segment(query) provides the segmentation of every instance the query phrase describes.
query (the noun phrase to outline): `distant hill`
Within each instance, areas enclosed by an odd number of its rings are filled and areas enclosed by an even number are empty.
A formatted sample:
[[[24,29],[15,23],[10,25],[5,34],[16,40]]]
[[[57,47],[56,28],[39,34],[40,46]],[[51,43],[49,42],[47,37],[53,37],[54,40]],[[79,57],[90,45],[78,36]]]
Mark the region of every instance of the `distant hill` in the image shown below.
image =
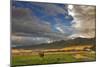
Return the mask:
[[[47,49],[58,48],[62,48],[70,46],[74,46],[83,45],[95,45],[96,43],[96,38],[76,38],[74,39],[64,40],[52,42],[53,43],[44,43],[37,45],[24,46],[16,47],[17,48],[30,49]]]

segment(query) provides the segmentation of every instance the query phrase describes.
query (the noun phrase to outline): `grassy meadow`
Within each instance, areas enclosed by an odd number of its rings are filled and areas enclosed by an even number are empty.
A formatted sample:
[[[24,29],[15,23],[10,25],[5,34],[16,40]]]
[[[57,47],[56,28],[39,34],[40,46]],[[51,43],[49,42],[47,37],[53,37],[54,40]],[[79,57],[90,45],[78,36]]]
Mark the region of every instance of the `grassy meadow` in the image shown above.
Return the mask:
[[[44,56],[42,58],[38,53],[37,51],[35,54],[35,52],[27,54],[24,53],[23,55],[21,52],[21,55],[14,55],[13,53],[12,60],[12,66],[16,66],[19,65],[17,66],[22,65],[36,65],[45,64],[49,64],[64,63],[78,62],[91,61],[95,61],[95,56],[96,58],[95,53],[94,51],[76,51],[74,52],[44,52]]]

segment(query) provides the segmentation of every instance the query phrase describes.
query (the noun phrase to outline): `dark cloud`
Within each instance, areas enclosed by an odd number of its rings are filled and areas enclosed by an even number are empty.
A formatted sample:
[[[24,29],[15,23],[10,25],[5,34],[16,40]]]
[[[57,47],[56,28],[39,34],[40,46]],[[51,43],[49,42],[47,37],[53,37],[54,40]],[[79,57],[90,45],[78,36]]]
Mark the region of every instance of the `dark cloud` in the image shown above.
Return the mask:
[[[65,39],[66,40],[67,39],[66,35],[59,33],[42,33],[44,32],[40,33],[29,34],[21,33],[16,33],[12,35],[12,43],[15,45],[34,45],[42,43],[49,43],[55,41],[64,40]]]
[[[51,40],[49,38],[45,37],[32,37],[20,36],[12,36],[12,44],[15,45],[19,46],[28,45],[36,45],[42,43],[49,43]]]
[[[15,45],[34,45],[42,43],[48,43],[54,41],[63,40],[67,40],[69,38],[82,36],[87,37],[94,37],[95,33],[95,7],[85,6],[74,6],[74,7],[70,9],[70,8],[68,9],[68,5],[65,5],[65,7],[58,6],[57,4],[52,4],[36,3],[31,3],[33,7],[31,7],[31,9],[28,7],[19,7],[13,6],[12,9],[12,39],[11,37],[12,41],[12,44]],[[49,18],[51,17],[52,15],[52,17],[55,21],[54,23],[51,21],[44,20],[46,17]],[[74,19],[75,20],[71,23],[70,22],[72,21],[68,21],[67,20],[73,20],[72,18],[71,18],[73,15]],[[63,20],[66,18],[66,22],[61,20]],[[69,10],[69,14],[68,11],[66,10]],[[67,25],[69,23],[71,24],[68,25]],[[36,15],[37,13],[38,15],[38,16]],[[51,20],[53,19],[48,19]],[[43,13],[43,17],[42,15]],[[23,3],[22,4],[23,6]],[[39,8],[41,9],[38,9]],[[70,15],[70,18],[69,16]],[[61,17],[58,17],[59,16]]]
[[[54,33],[51,31],[51,27],[49,23],[50,22],[45,21],[41,21],[40,19],[35,16],[32,16],[32,14],[30,10],[29,9],[21,8],[13,8],[12,15],[12,44],[15,45],[32,45],[36,44],[34,45],[42,43],[47,43],[51,41],[57,40],[66,39],[65,35],[64,35],[60,33]]]
[[[41,32],[50,32],[51,31],[51,27],[49,23],[48,25],[47,22],[44,22],[35,16],[32,16],[31,10],[24,8],[13,8],[12,13],[12,31],[15,32],[24,32],[28,33]]]

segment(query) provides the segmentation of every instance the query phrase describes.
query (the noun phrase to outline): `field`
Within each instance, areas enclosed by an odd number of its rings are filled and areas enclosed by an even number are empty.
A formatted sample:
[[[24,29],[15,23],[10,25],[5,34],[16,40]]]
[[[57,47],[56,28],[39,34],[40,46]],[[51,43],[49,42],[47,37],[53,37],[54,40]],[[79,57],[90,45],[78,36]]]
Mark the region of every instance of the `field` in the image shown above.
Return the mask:
[[[39,52],[33,52],[27,51],[25,54],[25,51],[23,51],[24,53],[21,52],[21,53],[17,55],[15,54],[12,55],[12,66],[23,65],[35,65],[46,64],[50,64],[63,63],[76,62],[91,61],[95,61],[95,56],[96,58],[95,54],[95,51],[84,51],[80,50],[82,51],[57,51],[49,52],[51,51],[47,52],[46,51],[43,53],[44,55],[42,58],[39,54]]]

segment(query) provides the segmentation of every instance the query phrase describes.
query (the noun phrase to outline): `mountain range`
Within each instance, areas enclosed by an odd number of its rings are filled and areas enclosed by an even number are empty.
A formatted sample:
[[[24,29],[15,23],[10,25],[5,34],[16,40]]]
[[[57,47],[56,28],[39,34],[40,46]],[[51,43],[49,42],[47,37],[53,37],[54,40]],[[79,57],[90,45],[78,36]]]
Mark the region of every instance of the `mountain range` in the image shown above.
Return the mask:
[[[27,45],[15,47],[12,48],[18,48],[21,49],[19,48],[28,49],[55,49],[60,48],[58,49],[62,48],[72,46],[87,45],[94,45],[95,47],[96,43],[96,38],[83,38],[79,37],[74,39],[64,40],[57,41],[50,43],[44,43],[36,45]]]

